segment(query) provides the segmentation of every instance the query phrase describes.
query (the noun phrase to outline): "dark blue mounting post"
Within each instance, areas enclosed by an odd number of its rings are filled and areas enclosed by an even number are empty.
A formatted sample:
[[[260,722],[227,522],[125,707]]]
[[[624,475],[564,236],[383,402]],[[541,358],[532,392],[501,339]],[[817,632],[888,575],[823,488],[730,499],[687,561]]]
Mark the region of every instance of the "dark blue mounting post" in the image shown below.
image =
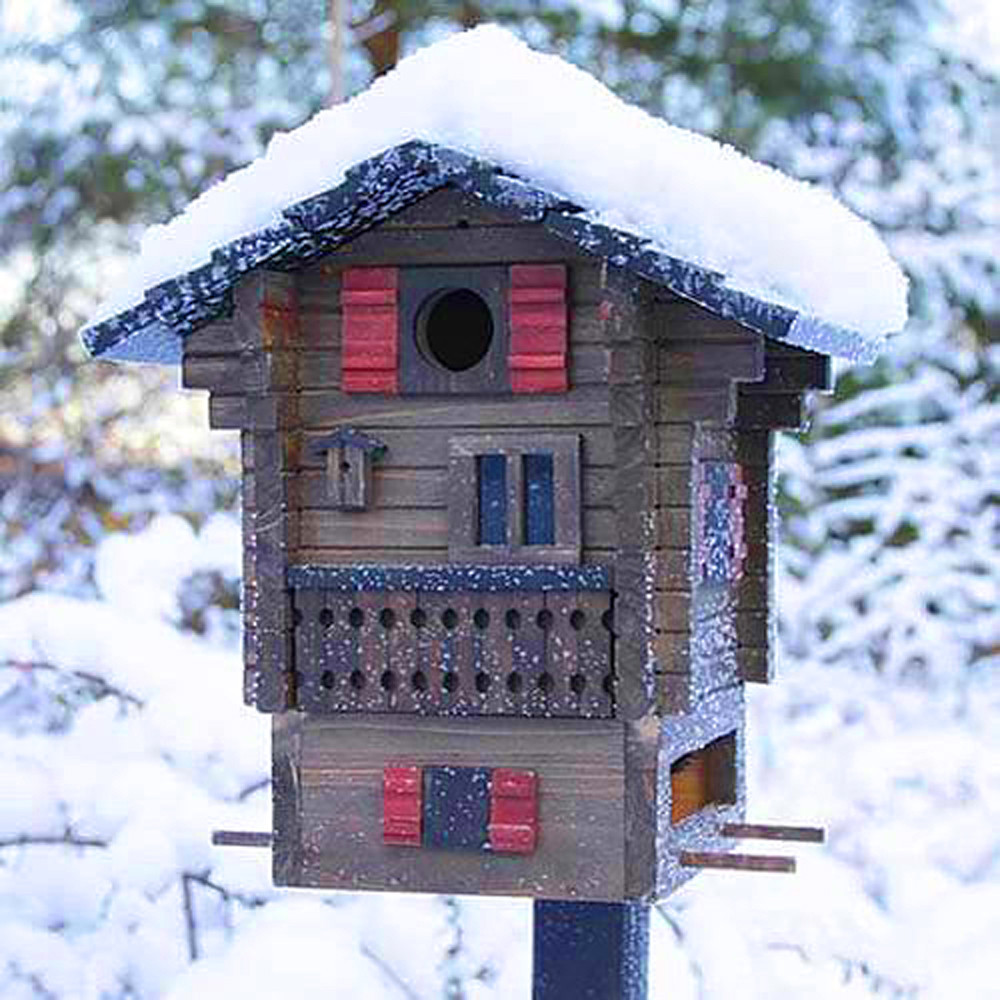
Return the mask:
[[[650,906],[645,903],[610,903],[568,902],[536,900],[534,904],[533,985],[532,1000],[647,1000]]]

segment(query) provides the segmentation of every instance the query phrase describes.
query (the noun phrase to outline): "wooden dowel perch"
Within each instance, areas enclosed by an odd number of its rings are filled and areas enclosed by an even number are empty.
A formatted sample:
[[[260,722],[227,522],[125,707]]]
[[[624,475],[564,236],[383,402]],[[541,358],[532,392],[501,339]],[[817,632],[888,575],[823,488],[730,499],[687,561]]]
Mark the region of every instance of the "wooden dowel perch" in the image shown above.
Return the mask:
[[[724,824],[721,830],[723,836],[736,838],[817,843],[823,843],[825,839],[825,829],[815,827],[781,826],[766,824]]]
[[[689,867],[784,873],[795,873],[797,863],[793,857],[779,856],[749,855],[707,852],[686,852],[682,851],[678,857],[682,866]]]
[[[272,834],[267,832],[231,831],[217,830],[212,833],[212,844],[216,846],[270,847],[272,843]]]

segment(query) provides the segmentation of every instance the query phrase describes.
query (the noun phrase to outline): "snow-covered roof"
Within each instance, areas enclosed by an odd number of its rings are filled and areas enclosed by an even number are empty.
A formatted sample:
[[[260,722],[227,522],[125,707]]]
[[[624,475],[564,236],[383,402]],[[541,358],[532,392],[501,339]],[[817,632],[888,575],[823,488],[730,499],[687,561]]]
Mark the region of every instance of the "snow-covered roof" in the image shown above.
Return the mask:
[[[292,268],[333,248],[435,188],[449,183],[542,222],[555,233],[754,329],[827,353],[870,359],[886,334],[899,330],[906,320],[906,280],[871,226],[820,189],[795,181],[714,141],[671,125],[625,103],[589,75],[556,57],[538,53],[498,27],[485,26],[447,39],[410,57],[353,100],[319,113],[301,127],[274,137],[264,156],[204,193],[169,224],[150,228],[125,280],[82,334],[95,356],[137,360],[177,360],[183,335],[225,311],[233,283],[254,267]]]

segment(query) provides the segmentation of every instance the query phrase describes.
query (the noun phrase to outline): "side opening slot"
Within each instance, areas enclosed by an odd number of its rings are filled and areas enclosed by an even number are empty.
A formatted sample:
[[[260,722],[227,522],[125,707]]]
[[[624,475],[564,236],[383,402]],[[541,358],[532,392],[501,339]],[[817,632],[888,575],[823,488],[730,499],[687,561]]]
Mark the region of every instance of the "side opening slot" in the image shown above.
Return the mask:
[[[736,803],[736,733],[732,732],[717,739],[697,750],[678,758],[671,766],[671,823],[676,824],[709,805],[727,805]]]

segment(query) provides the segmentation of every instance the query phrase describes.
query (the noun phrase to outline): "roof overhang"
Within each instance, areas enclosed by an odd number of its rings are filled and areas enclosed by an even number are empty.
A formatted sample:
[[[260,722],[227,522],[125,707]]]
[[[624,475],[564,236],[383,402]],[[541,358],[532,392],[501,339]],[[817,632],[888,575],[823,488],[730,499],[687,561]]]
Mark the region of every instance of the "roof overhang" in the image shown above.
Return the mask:
[[[147,289],[141,302],[85,328],[81,335],[87,349],[96,359],[179,364],[185,335],[232,312],[232,289],[243,276],[260,268],[291,271],[320,258],[436,190],[452,186],[489,205],[541,226],[576,247],[672,292],[716,314],[776,340],[821,353],[865,361],[875,360],[880,347],[860,333],[818,320],[727,286],[723,275],[672,256],[648,240],[587,218],[584,209],[507,173],[491,163],[440,145],[415,140],[385,151],[352,167],[338,186],[285,208],[273,224],[215,249],[205,264]]]

